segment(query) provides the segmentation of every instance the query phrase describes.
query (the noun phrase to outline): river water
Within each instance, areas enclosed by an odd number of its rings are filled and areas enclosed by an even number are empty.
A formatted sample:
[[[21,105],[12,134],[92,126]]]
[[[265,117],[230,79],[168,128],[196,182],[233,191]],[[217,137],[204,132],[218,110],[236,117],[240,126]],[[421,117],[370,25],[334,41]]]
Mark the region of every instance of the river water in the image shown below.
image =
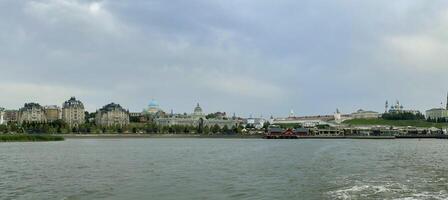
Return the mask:
[[[433,199],[448,199],[448,140],[282,140],[242,139],[69,139],[61,142],[23,143],[0,143],[0,199],[71,199],[159,199],[163,200],[196,199],[229,200],[250,199]]]

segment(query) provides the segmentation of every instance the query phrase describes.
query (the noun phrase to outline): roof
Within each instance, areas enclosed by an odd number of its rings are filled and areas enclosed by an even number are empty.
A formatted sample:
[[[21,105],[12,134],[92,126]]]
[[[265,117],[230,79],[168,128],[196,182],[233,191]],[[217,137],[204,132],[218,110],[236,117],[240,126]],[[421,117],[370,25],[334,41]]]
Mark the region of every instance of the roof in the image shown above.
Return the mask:
[[[82,102],[78,100],[74,97],[71,97],[70,99],[64,102],[63,107],[63,108],[74,107],[80,108],[84,109],[84,106]]]
[[[30,103],[25,103],[23,108],[19,109],[22,110],[26,110],[35,108],[36,109],[42,109],[42,106],[41,105],[37,103],[32,102]]]
[[[372,111],[365,111],[362,109],[360,109],[354,113],[351,114],[365,114],[369,113],[374,114],[380,114],[378,112]]]
[[[150,107],[159,107],[159,103],[155,100],[151,100],[148,105]]]
[[[116,110],[121,110],[121,111],[125,112],[127,111],[123,108],[122,108],[120,104],[111,103],[109,104],[108,104],[104,106],[100,109],[100,111],[105,112],[113,111]]]

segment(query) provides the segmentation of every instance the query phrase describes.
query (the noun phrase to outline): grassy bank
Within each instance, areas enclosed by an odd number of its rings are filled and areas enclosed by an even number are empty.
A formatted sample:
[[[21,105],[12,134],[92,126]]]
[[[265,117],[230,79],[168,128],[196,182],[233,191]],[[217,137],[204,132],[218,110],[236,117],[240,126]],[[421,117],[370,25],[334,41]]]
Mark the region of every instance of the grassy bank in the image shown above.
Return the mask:
[[[424,120],[395,120],[375,119],[354,119],[350,120],[347,120],[343,122],[344,124],[353,125],[374,125],[395,126],[409,126],[426,128],[433,127],[440,128],[447,127],[448,123],[436,123],[428,122]]]
[[[61,136],[45,135],[0,135],[0,142],[25,142],[44,141],[63,141],[64,139],[65,138]]]

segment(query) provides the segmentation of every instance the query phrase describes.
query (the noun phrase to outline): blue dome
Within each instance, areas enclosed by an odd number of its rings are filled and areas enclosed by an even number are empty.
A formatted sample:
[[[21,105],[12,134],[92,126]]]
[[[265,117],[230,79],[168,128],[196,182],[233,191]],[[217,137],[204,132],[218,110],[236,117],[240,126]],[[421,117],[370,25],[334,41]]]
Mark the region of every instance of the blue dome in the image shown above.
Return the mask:
[[[157,101],[155,100],[151,100],[148,106],[151,107],[158,107],[159,105]]]

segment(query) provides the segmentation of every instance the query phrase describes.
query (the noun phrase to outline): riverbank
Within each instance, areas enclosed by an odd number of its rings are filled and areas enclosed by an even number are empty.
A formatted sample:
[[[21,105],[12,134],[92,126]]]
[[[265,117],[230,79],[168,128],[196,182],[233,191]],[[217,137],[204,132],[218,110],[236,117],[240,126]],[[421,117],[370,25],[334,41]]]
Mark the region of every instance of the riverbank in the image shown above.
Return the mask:
[[[59,136],[61,136],[67,139],[95,139],[134,138],[171,138],[175,139],[180,138],[205,138],[228,139],[258,139],[267,138],[263,135],[208,135],[186,134],[64,134]],[[304,136],[272,137],[267,139],[448,139],[448,135],[409,135],[405,136]]]
[[[268,135],[263,138],[268,139],[448,139],[448,135],[412,135],[392,136],[303,136],[283,135]]]
[[[225,138],[232,139],[259,139],[263,137],[262,135],[209,135],[187,134],[62,134],[61,136],[68,139],[88,139],[93,138],[97,139],[108,138],[216,138],[227,139]]]
[[[383,126],[404,127],[409,127],[407,126],[422,128],[429,128],[433,127],[441,129],[442,128],[446,128],[448,125],[447,123],[440,123],[428,122],[424,120],[389,120],[378,118],[380,119],[353,119],[342,122],[344,124],[354,126]]]
[[[61,136],[49,135],[0,135],[0,142],[35,142],[54,141],[63,141],[64,139],[65,138]]]

